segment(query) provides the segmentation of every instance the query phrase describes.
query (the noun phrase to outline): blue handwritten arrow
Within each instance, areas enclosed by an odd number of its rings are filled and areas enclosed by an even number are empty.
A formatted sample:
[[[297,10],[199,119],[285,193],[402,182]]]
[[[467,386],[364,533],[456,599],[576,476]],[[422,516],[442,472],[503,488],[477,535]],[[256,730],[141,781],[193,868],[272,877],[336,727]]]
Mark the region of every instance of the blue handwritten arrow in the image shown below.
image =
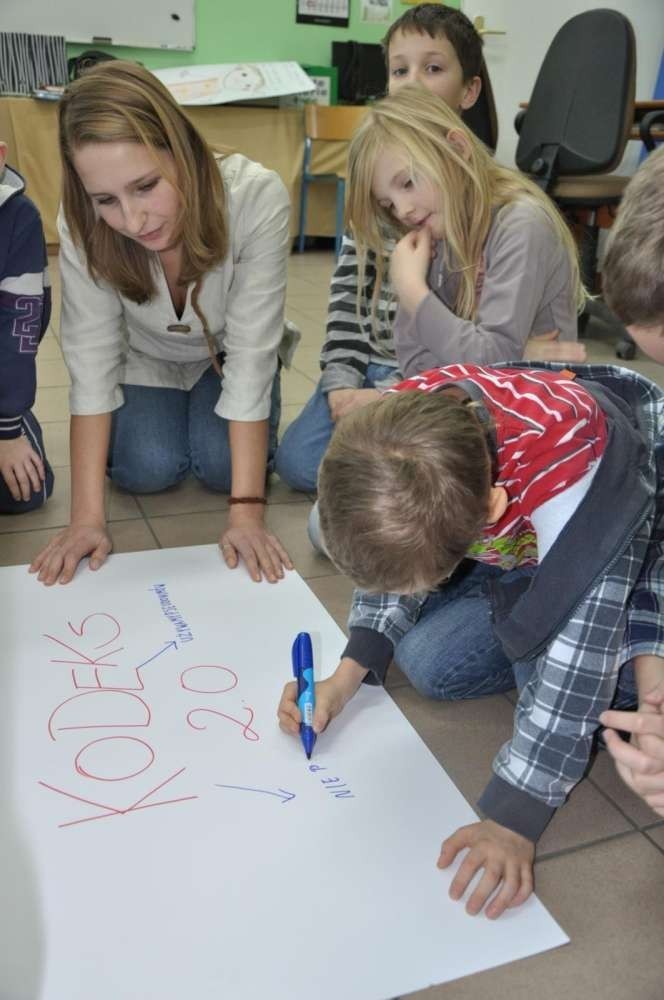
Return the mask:
[[[162,649],[161,649],[151,657],[145,661],[137,667],[135,669],[139,670],[157,658],[169,649],[173,648],[173,649],[177,650],[177,645],[176,641],[172,640],[164,645]]]
[[[262,789],[223,784],[216,784],[216,787],[233,789],[266,794],[280,798],[283,804],[295,798],[295,794],[280,788],[276,792]]]

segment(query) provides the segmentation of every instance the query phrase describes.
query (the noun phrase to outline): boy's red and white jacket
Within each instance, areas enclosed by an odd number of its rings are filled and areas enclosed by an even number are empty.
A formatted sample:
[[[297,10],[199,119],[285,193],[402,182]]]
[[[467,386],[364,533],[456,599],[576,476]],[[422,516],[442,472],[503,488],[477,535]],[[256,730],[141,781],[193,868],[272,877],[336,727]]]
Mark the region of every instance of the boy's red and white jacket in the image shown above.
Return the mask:
[[[46,248],[41,220],[37,208],[25,195],[23,178],[7,166],[0,184],[0,440],[18,438],[23,432],[23,415],[33,407],[36,391],[36,356],[38,347],[49,323],[51,307],[51,294]]]
[[[638,373],[612,366],[508,364],[500,367],[506,385],[508,372],[573,370],[578,385],[599,407],[580,431],[580,446],[598,449],[600,456],[585,495],[530,575],[522,575],[513,584],[496,577],[489,587],[495,633],[511,663],[529,663],[531,678],[522,690],[516,708],[512,738],[501,747],[494,761],[492,776],[478,804],[484,815],[535,841],[586,770],[601,712],[610,706],[616,690],[620,668],[634,656],[647,653],[664,656],[664,391]],[[355,591],[350,617],[350,637],[344,653],[370,670],[369,683],[383,680],[394,650],[403,636],[416,624],[427,594],[402,596]],[[475,365],[440,369],[400,384],[398,389],[438,389],[445,379],[461,387],[475,401],[490,427],[492,405],[486,405],[491,388],[480,379]],[[521,400],[522,415],[529,414],[532,401]],[[530,478],[526,448],[526,485]]]

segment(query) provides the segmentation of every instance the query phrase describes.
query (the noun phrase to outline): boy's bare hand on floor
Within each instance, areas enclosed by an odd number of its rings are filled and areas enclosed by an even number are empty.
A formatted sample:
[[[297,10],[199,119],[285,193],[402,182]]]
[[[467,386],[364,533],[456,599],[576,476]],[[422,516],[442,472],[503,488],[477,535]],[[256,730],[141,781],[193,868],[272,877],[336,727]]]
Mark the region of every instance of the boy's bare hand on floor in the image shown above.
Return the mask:
[[[491,820],[485,820],[461,828],[443,842],[437,865],[440,869],[448,867],[460,851],[468,848],[468,853],[461,864],[450,886],[449,894],[452,899],[460,900],[477,871],[484,869],[482,876],[466,904],[466,911],[472,915],[478,914],[486,905],[485,914],[490,919],[498,918],[507,908],[514,908],[524,903],[533,891],[533,869],[535,846],[531,841]]]

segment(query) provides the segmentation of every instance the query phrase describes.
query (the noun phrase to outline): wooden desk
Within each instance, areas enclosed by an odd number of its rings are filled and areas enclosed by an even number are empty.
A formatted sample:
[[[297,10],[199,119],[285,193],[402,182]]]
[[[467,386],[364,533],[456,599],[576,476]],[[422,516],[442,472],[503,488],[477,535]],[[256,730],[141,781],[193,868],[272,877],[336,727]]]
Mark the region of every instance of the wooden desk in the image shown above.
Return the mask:
[[[242,153],[279,173],[287,188],[291,201],[291,235],[296,235],[298,226],[299,194],[304,145],[304,111],[298,108],[270,108],[221,105],[185,108],[185,112],[210,144]],[[57,244],[56,217],[60,200],[61,178],[57,131],[57,103],[21,97],[1,97],[0,102],[0,138],[8,143],[8,161],[25,179],[27,193],[40,210],[48,245]],[[307,235],[335,236],[335,185],[317,184],[310,187],[307,220]],[[314,172],[340,172],[344,169],[347,144],[327,142],[314,150]]]

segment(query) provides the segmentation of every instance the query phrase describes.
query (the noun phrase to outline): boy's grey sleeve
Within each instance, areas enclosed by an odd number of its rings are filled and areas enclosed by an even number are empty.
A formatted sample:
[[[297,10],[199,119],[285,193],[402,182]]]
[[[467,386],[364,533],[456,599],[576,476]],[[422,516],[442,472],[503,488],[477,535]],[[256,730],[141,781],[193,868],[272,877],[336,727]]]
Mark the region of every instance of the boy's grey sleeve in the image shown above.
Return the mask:
[[[428,596],[427,592],[405,596],[389,593],[370,593],[355,589],[349,619],[350,637],[342,656],[352,658],[370,671],[367,679],[369,683],[383,683],[396,646],[403,636],[417,623],[422,608]]]
[[[656,655],[664,658],[664,436],[656,446],[657,470],[657,485],[655,522],[651,539],[641,572],[631,597],[628,610],[625,646],[625,659],[631,659],[639,655]],[[664,413],[660,417],[664,424]]]
[[[461,319],[431,290],[413,315],[398,310],[394,331],[397,357],[401,371],[407,377],[437,366],[454,363],[494,364],[501,361],[521,360],[537,314],[545,298],[555,295],[551,284],[571,283],[566,255],[551,224],[545,216],[519,206],[511,209],[504,219],[496,223],[487,240],[485,252],[485,271],[475,321]],[[569,316],[575,315],[571,286]]]
[[[614,696],[620,666],[625,660],[623,653],[628,601],[646,555],[652,527],[652,517],[645,524],[619,559],[599,581],[544,653],[530,663],[532,674],[522,690],[516,707],[512,738],[500,750],[493,763],[493,776],[477,804],[485,816],[533,841],[537,840],[553,815],[585,773],[601,712],[609,707]]]

